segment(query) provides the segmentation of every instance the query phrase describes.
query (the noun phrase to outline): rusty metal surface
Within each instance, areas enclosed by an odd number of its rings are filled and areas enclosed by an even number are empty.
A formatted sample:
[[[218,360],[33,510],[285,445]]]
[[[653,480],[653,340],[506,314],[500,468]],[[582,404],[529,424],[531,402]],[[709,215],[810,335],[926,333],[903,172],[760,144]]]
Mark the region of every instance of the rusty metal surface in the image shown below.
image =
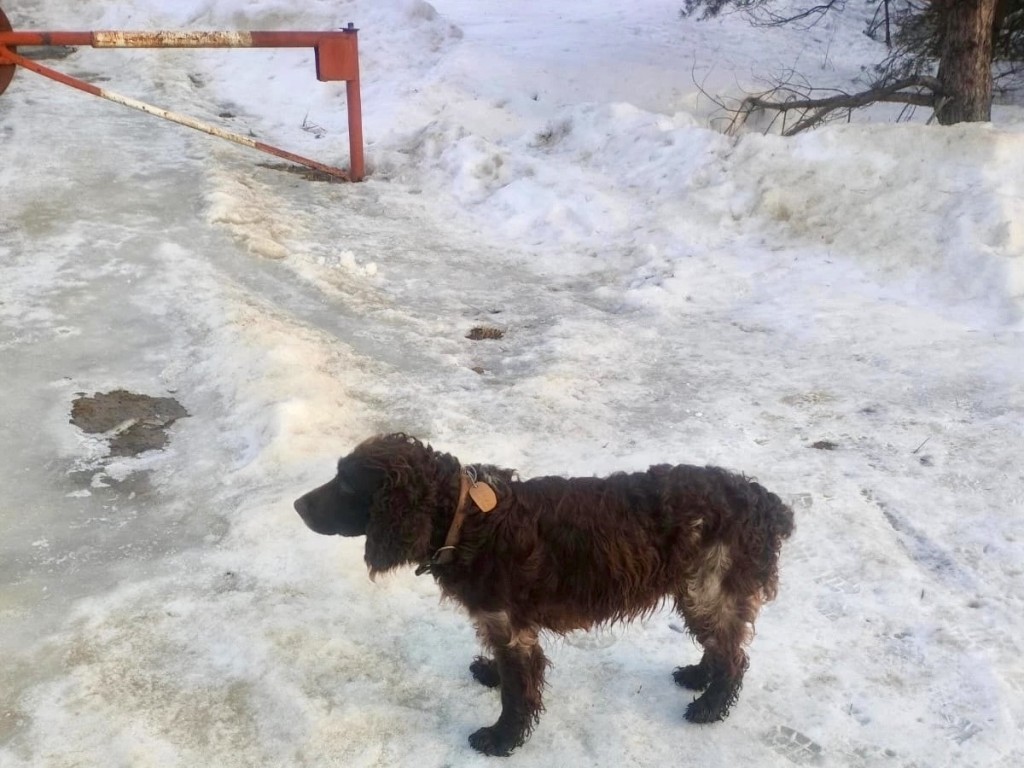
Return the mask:
[[[0,95],[4,92],[10,83],[16,70],[16,66],[12,63],[8,63],[4,61],[0,60]],[[11,32],[12,28],[9,21],[1,8],[0,10],[0,33]],[[5,49],[0,44],[0,50]],[[9,50],[17,50],[12,48]]]
[[[14,32],[8,23],[7,30],[0,29],[0,46],[76,46],[100,48],[242,48],[314,48],[326,42],[341,41],[353,36],[356,30],[321,32],[297,31],[261,31],[239,32],[203,31],[30,31]]]
[[[252,35],[247,32],[213,32],[169,31],[138,32],[122,31],[97,31],[92,34],[92,46],[98,48],[246,48],[253,47]]]

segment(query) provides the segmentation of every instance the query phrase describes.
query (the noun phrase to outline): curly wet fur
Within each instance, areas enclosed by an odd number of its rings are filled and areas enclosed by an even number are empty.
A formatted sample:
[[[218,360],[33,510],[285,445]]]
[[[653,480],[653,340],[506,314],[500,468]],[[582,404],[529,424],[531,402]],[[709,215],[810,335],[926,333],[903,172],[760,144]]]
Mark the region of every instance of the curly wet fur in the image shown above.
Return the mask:
[[[485,754],[507,754],[526,740],[543,709],[542,694],[547,661],[537,639],[541,629],[560,633],[647,616],[669,598],[704,651],[700,664],[678,668],[673,675],[680,686],[704,692],[687,707],[686,719],[700,723],[723,719],[737,698],[748,661],[745,650],[761,605],[777,595],[780,544],[794,532],[792,511],[773,494],[747,478],[716,467],[656,465],[644,472],[620,473],[604,478],[540,477],[520,482],[512,470],[473,464],[474,473],[494,487],[500,503],[492,512],[467,515],[453,561],[430,570],[445,596],[462,603],[476,623],[479,638],[491,657],[477,657],[470,669],[480,683],[501,689],[502,710],[497,722],[472,734],[470,744]],[[367,536],[365,558],[371,576],[407,565],[427,565],[447,536],[457,502],[462,464],[453,457],[400,433],[368,439],[340,461],[336,478],[295,502],[296,509],[315,532]]]

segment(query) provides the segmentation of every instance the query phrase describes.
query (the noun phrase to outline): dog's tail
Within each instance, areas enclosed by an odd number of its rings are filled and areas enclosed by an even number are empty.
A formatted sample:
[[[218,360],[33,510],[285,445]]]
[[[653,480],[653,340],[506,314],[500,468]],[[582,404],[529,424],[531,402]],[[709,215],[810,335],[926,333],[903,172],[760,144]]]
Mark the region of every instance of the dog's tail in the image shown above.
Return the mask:
[[[754,498],[754,510],[756,517],[760,522],[763,538],[761,546],[762,587],[765,601],[774,600],[778,591],[778,563],[783,541],[789,538],[795,531],[794,512],[778,496],[770,492],[755,482],[750,482]]]

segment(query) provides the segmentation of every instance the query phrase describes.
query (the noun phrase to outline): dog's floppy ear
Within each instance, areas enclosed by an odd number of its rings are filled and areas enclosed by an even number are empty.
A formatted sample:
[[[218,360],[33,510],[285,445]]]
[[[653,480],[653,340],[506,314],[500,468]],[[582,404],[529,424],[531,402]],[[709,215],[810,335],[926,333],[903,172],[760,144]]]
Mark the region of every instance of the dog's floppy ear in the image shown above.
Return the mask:
[[[406,472],[389,472],[383,482],[382,492],[376,497],[370,513],[364,557],[372,578],[377,575],[403,565],[422,561],[429,556],[432,529],[432,508],[436,502],[430,493],[424,495],[424,489]]]
[[[346,536],[366,535],[375,497],[381,488],[385,475],[383,471],[372,467],[366,462],[356,457],[348,456],[339,461],[337,474],[331,483],[334,509],[332,520],[336,533]]]
[[[368,500],[379,490],[386,474],[383,470],[372,466],[366,461],[358,457],[350,455],[341,459],[338,464],[336,480],[340,491],[349,495]]]

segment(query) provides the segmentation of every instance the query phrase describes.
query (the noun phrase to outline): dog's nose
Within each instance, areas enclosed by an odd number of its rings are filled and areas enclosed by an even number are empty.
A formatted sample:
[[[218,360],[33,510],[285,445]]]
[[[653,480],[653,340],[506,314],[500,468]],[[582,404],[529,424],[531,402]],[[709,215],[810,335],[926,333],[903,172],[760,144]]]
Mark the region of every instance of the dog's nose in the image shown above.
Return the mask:
[[[304,518],[308,511],[308,503],[304,497],[299,497],[293,504],[294,509],[298,514]]]

